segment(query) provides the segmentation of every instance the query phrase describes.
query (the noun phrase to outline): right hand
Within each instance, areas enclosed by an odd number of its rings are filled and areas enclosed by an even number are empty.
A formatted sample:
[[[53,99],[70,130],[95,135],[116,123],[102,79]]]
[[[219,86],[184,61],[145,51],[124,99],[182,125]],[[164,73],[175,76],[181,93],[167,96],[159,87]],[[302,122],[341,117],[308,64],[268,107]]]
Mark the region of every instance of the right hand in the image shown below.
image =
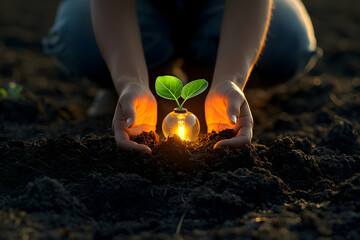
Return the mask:
[[[133,83],[126,85],[119,94],[119,99],[115,111],[112,124],[116,143],[118,147],[123,150],[132,150],[151,153],[151,149],[147,146],[142,144],[138,144],[135,142],[130,140],[130,135],[137,135],[143,132],[155,131],[157,119],[157,103],[153,95],[148,87]]]
[[[233,129],[236,136],[230,139],[221,140],[215,144],[214,148],[222,148],[226,147],[235,148],[241,148],[244,144],[251,144],[253,124],[253,119],[250,108],[243,92],[233,81],[224,81],[212,87],[209,92],[205,102],[205,114],[208,130],[209,133],[213,131],[219,132],[226,129]]]

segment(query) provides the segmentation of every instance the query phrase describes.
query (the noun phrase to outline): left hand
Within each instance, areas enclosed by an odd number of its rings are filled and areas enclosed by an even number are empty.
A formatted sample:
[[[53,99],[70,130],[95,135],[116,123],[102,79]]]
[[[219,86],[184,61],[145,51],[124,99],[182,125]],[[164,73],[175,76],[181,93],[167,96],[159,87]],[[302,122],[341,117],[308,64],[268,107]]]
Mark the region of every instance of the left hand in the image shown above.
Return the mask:
[[[214,147],[215,149],[227,147],[234,148],[239,148],[246,144],[250,144],[252,138],[253,118],[247,101],[243,92],[234,82],[227,81],[219,83],[211,88],[206,98],[205,105],[205,115],[208,132],[216,131],[217,132],[227,129],[233,129],[236,134],[236,136],[230,139],[222,140],[216,143]]]
[[[130,140],[130,136],[139,134],[143,132],[155,131],[157,119],[157,104],[153,95],[148,87],[133,83],[131,83],[122,88],[119,94],[119,98],[113,119],[113,127],[116,143],[119,148],[123,150],[133,150],[143,152],[151,153],[151,149],[147,146],[135,142]]]

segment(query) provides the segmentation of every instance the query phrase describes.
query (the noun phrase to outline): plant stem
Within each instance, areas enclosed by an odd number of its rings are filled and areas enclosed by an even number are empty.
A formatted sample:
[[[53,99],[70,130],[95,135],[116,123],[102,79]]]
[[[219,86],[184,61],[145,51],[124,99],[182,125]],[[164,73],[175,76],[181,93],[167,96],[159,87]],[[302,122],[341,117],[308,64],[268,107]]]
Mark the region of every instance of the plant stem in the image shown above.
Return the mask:
[[[181,110],[184,104],[187,99],[184,99],[184,100],[180,106],[179,109]]]
[[[174,98],[178,105],[179,109],[180,111],[182,106],[183,105],[180,105],[178,101],[174,96]]]

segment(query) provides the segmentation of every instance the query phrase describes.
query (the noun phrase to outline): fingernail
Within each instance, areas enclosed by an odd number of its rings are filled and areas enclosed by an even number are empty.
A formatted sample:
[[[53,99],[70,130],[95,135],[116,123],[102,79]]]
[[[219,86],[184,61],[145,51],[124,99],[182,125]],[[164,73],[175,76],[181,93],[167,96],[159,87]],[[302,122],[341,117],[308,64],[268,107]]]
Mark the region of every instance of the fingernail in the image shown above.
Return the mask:
[[[233,121],[236,125],[237,119],[236,115],[232,115],[230,119],[232,120],[230,121]]]
[[[129,129],[130,125],[135,121],[131,118],[129,118],[126,120],[126,124]]]

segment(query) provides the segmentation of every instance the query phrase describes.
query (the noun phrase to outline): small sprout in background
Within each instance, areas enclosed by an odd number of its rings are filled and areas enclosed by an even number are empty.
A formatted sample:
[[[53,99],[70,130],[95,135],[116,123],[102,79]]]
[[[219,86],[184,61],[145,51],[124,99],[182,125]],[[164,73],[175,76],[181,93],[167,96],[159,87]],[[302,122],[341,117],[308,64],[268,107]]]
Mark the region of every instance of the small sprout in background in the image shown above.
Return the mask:
[[[8,98],[17,100],[18,99],[20,98],[22,90],[23,90],[23,86],[14,82],[10,82],[7,86],[6,89],[2,88],[0,88],[0,96],[4,98]]]
[[[192,81],[183,87],[182,83],[178,78],[171,76],[159,76],[156,80],[155,84],[155,88],[158,95],[166,99],[175,100],[179,108],[176,108],[165,117],[163,121],[162,126],[163,133],[165,137],[173,136],[175,134],[179,136],[183,140],[191,141],[195,139],[198,135],[200,131],[200,125],[198,120],[196,116],[192,113],[183,108],[184,103],[189,99],[198,95],[207,89],[208,83],[206,80],[202,79]],[[180,104],[178,100],[181,97],[185,100]]]
[[[0,88],[0,96],[4,98],[7,98],[8,97],[8,93],[4,88]]]

